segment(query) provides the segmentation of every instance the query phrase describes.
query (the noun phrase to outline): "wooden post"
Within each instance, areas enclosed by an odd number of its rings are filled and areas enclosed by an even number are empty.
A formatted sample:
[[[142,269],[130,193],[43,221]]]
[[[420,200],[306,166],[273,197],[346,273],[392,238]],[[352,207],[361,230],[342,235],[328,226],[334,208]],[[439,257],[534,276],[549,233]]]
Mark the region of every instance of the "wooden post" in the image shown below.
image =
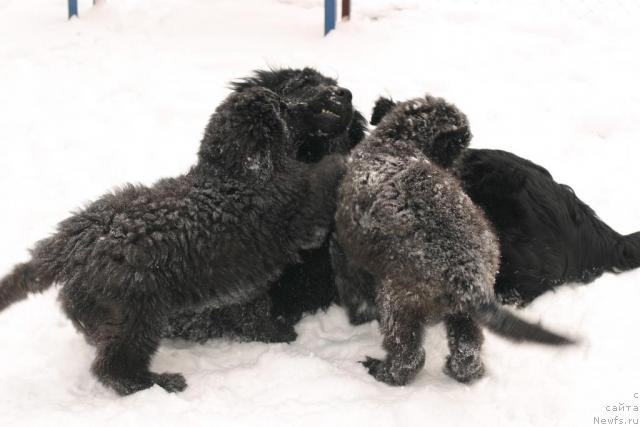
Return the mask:
[[[68,15],[69,19],[74,16],[79,17],[78,10],[77,0],[68,0]],[[97,5],[95,4],[100,0],[93,0],[93,5]]]
[[[349,20],[350,18],[350,10],[351,12],[350,4],[350,0],[342,0],[342,19],[345,20]]]
[[[78,11],[77,0],[68,0],[68,18],[70,19],[74,16],[78,17]]]
[[[325,8],[324,31],[325,36],[332,30],[335,29],[336,23],[336,0],[324,0]]]

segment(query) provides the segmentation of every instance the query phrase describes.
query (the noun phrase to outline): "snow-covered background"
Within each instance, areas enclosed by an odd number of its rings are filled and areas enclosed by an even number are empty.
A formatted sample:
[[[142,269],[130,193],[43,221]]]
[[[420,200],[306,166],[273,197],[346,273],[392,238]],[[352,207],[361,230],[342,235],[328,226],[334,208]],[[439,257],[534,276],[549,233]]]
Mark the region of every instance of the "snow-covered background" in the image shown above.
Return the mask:
[[[80,18],[67,21],[65,0],[0,0],[0,274],[27,257],[27,247],[48,233],[71,210],[116,185],[129,181],[146,183],[183,172],[192,164],[208,116],[227,93],[226,82],[265,66],[315,66],[353,91],[355,104],[368,115],[374,99],[382,93],[401,99],[430,92],[455,102],[471,119],[475,146],[507,149],[547,167],[560,182],[566,182],[612,226],[624,234],[640,229],[640,199],[637,192],[640,133],[640,4],[635,0],[353,0],[353,19],[322,38],[322,0],[109,0],[92,7],[89,0],[80,1]],[[234,343],[220,340],[201,345],[178,342],[164,342],[153,362],[153,370],[183,372],[190,386],[184,393],[170,395],[157,387],[122,399],[98,384],[88,371],[94,352],[60,312],[53,291],[15,305],[0,315],[0,425],[335,425],[339,426],[448,425],[593,425],[594,417],[640,417],[638,412],[607,412],[606,405],[640,405],[639,347],[636,332],[640,324],[640,272],[605,276],[587,287],[567,287],[543,297],[521,314],[584,339],[582,346],[567,350],[511,344],[487,333],[484,355],[489,375],[471,386],[457,384],[441,372],[447,350],[442,327],[428,330],[426,366],[412,385],[396,389],[374,381],[357,362],[366,355],[383,356],[376,324],[351,327],[340,307],[304,319],[298,327],[299,339],[293,344]]]

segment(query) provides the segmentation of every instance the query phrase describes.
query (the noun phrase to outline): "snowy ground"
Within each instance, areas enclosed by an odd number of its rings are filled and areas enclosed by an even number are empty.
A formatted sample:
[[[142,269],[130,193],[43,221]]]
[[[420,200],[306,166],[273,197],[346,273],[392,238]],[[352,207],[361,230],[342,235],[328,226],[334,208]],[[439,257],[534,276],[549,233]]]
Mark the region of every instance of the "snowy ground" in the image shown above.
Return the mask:
[[[0,273],[27,257],[27,248],[76,207],[116,185],[129,181],[148,183],[186,170],[193,160],[206,119],[226,93],[225,82],[267,65],[315,66],[354,91],[357,106],[368,113],[378,94],[389,94],[400,99],[429,91],[456,102],[471,118],[475,146],[507,149],[547,166],[557,179],[568,184],[618,231],[628,233],[640,228],[637,155],[640,136],[640,58],[638,54],[640,6],[635,0],[458,0],[354,0],[354,18],[323,39],[321,0],[189,0],[108,0],[91,9],[89,0],[80,1],[81,18],[66,22],[63,0],[0,0],[0,234]],[[351,328],[340,308],[304,319],[298,328],[299,340],[290,345],[240,344],[219,340],[201,346],[180,342],[165,342],[152,364],[155,371],[182,371],[190,384],[184,394],[170,395],[157,387],[122,399],[98,384],[87,372],[94,352],[58,310],[54,291],[29,299],[0,314],[0,425],[263,425],[541,425],[593,425],[595,417],[640,417],[640,412],[607,412],[607,405],[640,405],[639,345],[635,339],[640,322],[638,272],[618,276],[606,275],[588,287],[567,288],[543,297],[522,314],[583,338],[584,344],[569,351],[511,344],[488,334],[484,352],[489,375],[471,387],[455,383],[441,372],[447,349],[441,327],[428,331],[427,365],[412,385],[395,389],[374,381],[357,362],[367,355],[382,356],[376,324]]]

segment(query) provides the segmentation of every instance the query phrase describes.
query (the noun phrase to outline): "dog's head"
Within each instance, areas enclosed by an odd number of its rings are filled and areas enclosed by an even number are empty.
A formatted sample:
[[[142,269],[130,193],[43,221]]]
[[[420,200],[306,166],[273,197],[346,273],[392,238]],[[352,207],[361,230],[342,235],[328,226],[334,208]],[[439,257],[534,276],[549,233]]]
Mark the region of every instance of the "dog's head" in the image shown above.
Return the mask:
[[[238,93],[254,87],[264,87],[276,93],[286,101],[290,107],[287,121],[294,141],[298,146],[296,159],[307,162],[315,162],[328,153],[347,153],[363,138],[367,120],[352,106],[352,96],[349,90],[339,86],[336,80],[325,76],[311,68],[297,69],[284,68],[256,71],[253,76],[232,83],[232,88]]]
[[[210,170],[225,171],[230,176],[255,178],[259,181],[268,180],[274,170],[278,168],[285,156],[294,157],[296,148],[290,141],[286,118],[289,114],[287,104],[275,93],[263,87],[254,87],[241,92],[233,92],[217,107],[205,130],[199,153],[200,164]]]
[[[372,120],[379,123],[375,133],[385,138],[412,142],[417,145],[424,154],[442,167],[449,168],[453,162],[469,144],[472,136],[467,118],[455,105],[447,103],[444,99],[427,95],[423,98],[418,98],[396,104],[389,99],[381,98],[376,102]]]

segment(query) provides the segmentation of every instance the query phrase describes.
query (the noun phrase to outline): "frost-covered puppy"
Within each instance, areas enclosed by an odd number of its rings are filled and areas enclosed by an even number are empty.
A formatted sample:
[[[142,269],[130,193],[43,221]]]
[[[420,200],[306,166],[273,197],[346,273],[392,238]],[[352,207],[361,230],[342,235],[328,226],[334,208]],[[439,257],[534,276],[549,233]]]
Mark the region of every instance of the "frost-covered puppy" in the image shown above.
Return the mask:
[[[529,341],[556,345],[570,343],[567,339],[519,319],[497,304],[493,288],[500,257],[497,238],[483,214],[464,193],[458,181],[448,169],[470,140],[471,135],[466,117],[454,106],[438,98],[428,96],[398,104],[382,121],[375,131],[353,150],[347,173],[339,189],[336,222],[337,242],[352,268],[363,270],[373,278],[384,347],[388,353],[385,361],[368,358],[364,365],[376,379],[394,385],[407,384],[424,365],[425,355],[422,347],[423,327],[444,321],[448,332],[450,351],[446,366],[447,373],[457,380],[464,382],[480,377],[484,371],[480,350],[483,339],[480,325],[515,341]]]
[[[288,126],[297,114],[295,105],[284,104],[279,96],[264,88],[254,88],[238,93],[232,93],[216,110],[210,120],[201,143],[197,164],[185,175],[160,181],[150,187],[128,185],[104,196],[59,224],[57,233],[35,244],[30,261],[16,266],[11,273],[0,281],[0,310],[34,292],[43,291],[55,282],[62,286],[59,297],[64,310],[77,328],[98,351],[91,370],[101,382],[123,395],[158,385],[171,392],[183,390],[187,385],[182,375],[149,371],[150,360],[158,345],[169,314],[181,308],[209,304],[221,306],[246,301],[264,293],[286,266],[299,261],[299,251],[322,244],[335,212],[336,188],[345,169],[344,160],[339,156],[329,156],[312,166],[293,160],[299,147],[290,140]]]

